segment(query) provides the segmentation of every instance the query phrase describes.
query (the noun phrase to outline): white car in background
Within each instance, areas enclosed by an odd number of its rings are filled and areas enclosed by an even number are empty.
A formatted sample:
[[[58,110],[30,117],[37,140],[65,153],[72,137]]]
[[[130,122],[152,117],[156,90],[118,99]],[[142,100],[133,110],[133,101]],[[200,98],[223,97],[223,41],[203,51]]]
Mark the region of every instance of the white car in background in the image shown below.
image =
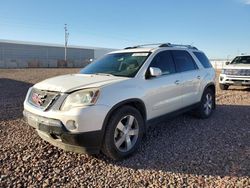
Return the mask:
[[[227,90],[228,89],[230,85],[245,86],[250,86],[250,55],[242,55],[234,58],[232,62],[228,62],[226,63],[226,67],[223,68],[221,73],[219,77],[219,83],[220,89],[225,90]]]
[[[36,84],[29,89],[24,104],[24,115],[29,125],[35,128],[40,137],[54,145],[69,151],[92,153],[97,153],[101,151],[109,157],[115,160],[124,158],[130,155],[138,148],[147,129],[148,125],[157,120],[179,114],[190,110],[194,111],[197,117],[202,118],[206,118],[210,117],[215,107],[215,72],[205,54],[193,46],[177,45],[167,43],[151,47],[137,46],[128,48],[110,53],[95,62],[91,63],[77,74],[64,75],[48,79]]]

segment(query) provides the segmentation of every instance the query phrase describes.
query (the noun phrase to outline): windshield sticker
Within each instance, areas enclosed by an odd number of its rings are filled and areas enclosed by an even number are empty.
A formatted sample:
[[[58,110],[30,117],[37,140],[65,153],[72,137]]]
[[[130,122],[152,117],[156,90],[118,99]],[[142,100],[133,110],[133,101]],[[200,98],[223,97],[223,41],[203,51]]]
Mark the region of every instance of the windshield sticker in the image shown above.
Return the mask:
[[[134,53],[131,55],[135,57],[136,56],[148,56],[149,53]]]
[[[124,61],[124,60],[123,56],[122,58],[120,58],[116,61],[120,62]]]

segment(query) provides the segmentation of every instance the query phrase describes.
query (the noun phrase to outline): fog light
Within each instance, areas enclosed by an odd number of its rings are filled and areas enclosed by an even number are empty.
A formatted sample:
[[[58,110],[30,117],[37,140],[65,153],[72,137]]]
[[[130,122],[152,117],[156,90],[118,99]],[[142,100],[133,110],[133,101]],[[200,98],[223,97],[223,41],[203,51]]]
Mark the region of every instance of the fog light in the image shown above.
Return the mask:
[[[68,122],[67,120],[66,126],[69,130],[73,130],[77,128],[76,122],[73,120],[69,120]]]

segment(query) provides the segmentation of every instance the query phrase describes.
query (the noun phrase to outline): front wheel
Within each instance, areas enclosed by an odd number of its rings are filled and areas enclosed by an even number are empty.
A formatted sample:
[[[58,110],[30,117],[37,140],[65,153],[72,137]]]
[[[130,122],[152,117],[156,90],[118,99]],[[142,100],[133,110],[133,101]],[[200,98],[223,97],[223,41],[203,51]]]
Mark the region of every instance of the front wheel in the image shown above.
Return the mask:
[[[215,94],[212,90],[208,88],[204,92],[198,108],[195,111],[196,116],[199,118],[205,119],[211,116],[212,113],[215,108]]]
[[[129,106],[124,106],[119,109],[112,114],[111,119],[110,119],[106,129],[102,150],[105,155],[113,159],[114,160],[119,160],[129,156],[130,155],[135,152],[139,146],[141,142],[143,136],[144,130],[144,121],[142,116],[138,110],[133,107]]]

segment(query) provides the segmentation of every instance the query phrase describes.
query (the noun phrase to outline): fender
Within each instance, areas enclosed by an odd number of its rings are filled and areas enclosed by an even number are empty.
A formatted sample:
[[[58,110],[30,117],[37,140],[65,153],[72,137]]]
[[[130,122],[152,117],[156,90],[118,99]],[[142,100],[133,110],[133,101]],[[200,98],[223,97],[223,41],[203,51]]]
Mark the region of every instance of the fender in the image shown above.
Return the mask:
[[[114,111],[120,107],[126,105],[131,105],[137,108],[141,114],[144,120],[144,126],[146,126],[147,117],[146,111],[146,107],[144,103],[141,99],[135,98],[131,98],[133,99],[128,99],[120,102],[113,106],[108,113],[105,118],[102,126],[102,131],[101,140],[103,140],[106,130],[106,127],[111,116]],[[138,108],[142,108],[143,109],[138,109]],[[148,127],[144,127],[146,128]]]

